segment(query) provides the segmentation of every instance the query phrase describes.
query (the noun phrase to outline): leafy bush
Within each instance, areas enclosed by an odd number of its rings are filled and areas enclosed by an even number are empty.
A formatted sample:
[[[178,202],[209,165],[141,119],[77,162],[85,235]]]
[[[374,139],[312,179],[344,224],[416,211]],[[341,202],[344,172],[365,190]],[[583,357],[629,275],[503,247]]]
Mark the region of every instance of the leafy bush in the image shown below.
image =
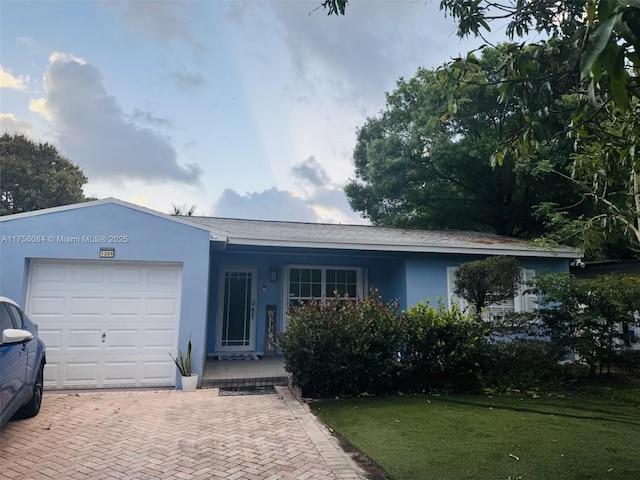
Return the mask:
[[[612,367],[634,370],[632,349],[635,338],[629,336],[629,329],[637,323],[635,315],[640,309],[640,278],[631,275],[611,274],[589,279],[580,279],[568,274],[542,274],[535,278],[535,286],[540,296],[540,305],[539,314],[549,331],[552,339],[556,344],[579,355],[580,359],[589,364],[592,376],[597,369],[609,371]]]
[[[393,386],[397,368],[397,350],[401,336],[400,323],[397,316],[398,304],[383,304],[375,291],[371,296],[363,300],[352,300],[338,295],[324,302],[316,300],[293,307],[288,314],[289,321],[287,330],[281,337],[280,346],[283,350],[286,371],[291,372],[293,382],[302,388],[305,395],[319,395],[356,394],[364,392],[377,393],[389,391]]]
[[[531,389],[546,386],[564,379],[566,369],[559,365],[559,361],[563,358],[563,351],[556,348],[554,344],[546,340],[516,339],[509,341],[498,341],[489,343],[482,364],[483,386],[488,387]]]
[[[406,310],[402,318],[404,337],[401,359],[400,388],[405,391],[470,390],[479,386],[479,365],[486,342],[483,336],[487,333],[485,327],[474,321],[472,317],[463,313],[458,309],[447,310],[441,301],[436,308],[427,302],[418,304]]]

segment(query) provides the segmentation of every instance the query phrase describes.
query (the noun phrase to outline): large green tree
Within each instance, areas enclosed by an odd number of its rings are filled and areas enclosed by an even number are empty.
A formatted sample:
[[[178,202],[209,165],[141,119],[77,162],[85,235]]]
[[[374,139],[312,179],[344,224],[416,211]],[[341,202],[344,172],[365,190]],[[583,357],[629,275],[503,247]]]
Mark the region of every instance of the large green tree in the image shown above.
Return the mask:
[[[515,42],[504,54],[504,60],[496,78],[487,78],[483,83],[489,90],[498,87],[501,102],[514,102],[521,121],[516,128],[502,138],[492,155],[494,163],[499,164],[533,156],[566,139],[573,143],[573,162],[569,176],[583,195],[580,207],[591,210],[590,214],[574,214],[571,223],[573,234],[581,233],[583,243],[587,244],[595,238],[605,238],[609,244],[620,239],[620,231],[626,234],[623,251],[637,251],[640,246],[640,192],[639,188],[640,162],[637,153],[640,146],[640,77],[640,0],[441,0],[440,8],[457,22],[459,37],[471,35],[482,37],[494,26],[503,28],[509,39]],[[475,55],[471,52],[467,57],[456,59],[440,71],[442,80],[452,86],[476,86]],[[321,5],[331,14],[344,14],[348,0],[326,0]],[[559,203],[555,212],[548,211],[554,225],[572,204]],[[455,114],[456,99],[449,98],[451,114]],[[543,162],[538,168],[555,169]]]
[[[0,138],[0,215],[19,213],[85,201],[82,187],[88,180],[80,168],[58,153],[56,147],[48,143],[37,143],[22,135],[12,135],[5,133]]]
[[[448,228],[478,230],[518,237],[535,237],[546,229],[545,219],[536,215],[537,205],[576,203],[580,200],[576,185],[567,174],[563,177],[555,172],[568,172],[571,141],[557,142],[529,159],[505,156],[502,168],[494,168],[489,160],[501,143],[522,125],[516,101],[497,102],[499,85],[485,86],[498,80],[505,55],[512,46],[502,45],[495,49],[487,49],[466,69],[466,83],[443,82],[440,70],[420,69],[413,79],[399,81],[396,90],[387,96],[387,107],[377,116],[369,118],[359,131],[354,155],[356,178],[345,189],[352,207],[377,224],[426,228]],[[582,213],[579,207],[573,215]]]

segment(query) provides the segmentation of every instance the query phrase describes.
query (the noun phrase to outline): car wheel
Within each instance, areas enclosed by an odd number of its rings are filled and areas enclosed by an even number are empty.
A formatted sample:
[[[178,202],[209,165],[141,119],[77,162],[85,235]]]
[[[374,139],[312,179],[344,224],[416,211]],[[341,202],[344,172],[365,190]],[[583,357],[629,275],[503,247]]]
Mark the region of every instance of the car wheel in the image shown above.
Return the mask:
[[[42,400],[43,390],[43,373],[44,365],[41,365],[39,369],[33,389],[33,395],[29,402],[20,408],[16,413],[15,418],[21,419],[33,417],[37,415],[40,409]]]

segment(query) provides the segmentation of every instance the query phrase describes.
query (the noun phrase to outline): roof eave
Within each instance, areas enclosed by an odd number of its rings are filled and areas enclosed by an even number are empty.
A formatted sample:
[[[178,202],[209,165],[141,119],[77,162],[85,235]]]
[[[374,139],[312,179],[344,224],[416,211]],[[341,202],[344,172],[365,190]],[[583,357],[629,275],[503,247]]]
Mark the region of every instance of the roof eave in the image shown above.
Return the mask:
[[[376,251],[416,253],[449,253],[483,255],[494,255],[498,252],[514,256],[535,257],[564,258],[572,259],[581,258],[581,253],[578,249],[568,248],[545,249],[537,248],[514,248],[506,245],[484,246],[455,246],[431,244],[422,245],[408,244],[372,244],[356,242],[332,242],[320,241],[265,239],[231,237],[227,240],[229,245],[255,246],[293,248],[333,249]]]
[[[153,216],[185,225],[201,230],[209,232],[211,240],[226,240],[226,236],[222,235],[203,225],[193,222],[188,221],[181,217],[167,214],[138,205],[110,197],[108,198],[90,201],[48,208],[8,215],[0,217],[0,222],[5,222],[18,220],[26,218],[62,212],[94,207],[100,205],[113,204]]]

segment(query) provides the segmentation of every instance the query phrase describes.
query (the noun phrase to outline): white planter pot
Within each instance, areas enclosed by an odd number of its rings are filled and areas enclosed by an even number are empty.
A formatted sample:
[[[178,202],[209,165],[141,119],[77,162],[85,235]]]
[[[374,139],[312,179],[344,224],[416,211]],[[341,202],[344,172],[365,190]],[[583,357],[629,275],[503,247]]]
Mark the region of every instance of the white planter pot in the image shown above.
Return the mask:
[[[187,377],[183,376],[181,378],[182,386],[182,390],[191,392],[196,390],[198,383],[198,374],[190,374],[192,375]]]

